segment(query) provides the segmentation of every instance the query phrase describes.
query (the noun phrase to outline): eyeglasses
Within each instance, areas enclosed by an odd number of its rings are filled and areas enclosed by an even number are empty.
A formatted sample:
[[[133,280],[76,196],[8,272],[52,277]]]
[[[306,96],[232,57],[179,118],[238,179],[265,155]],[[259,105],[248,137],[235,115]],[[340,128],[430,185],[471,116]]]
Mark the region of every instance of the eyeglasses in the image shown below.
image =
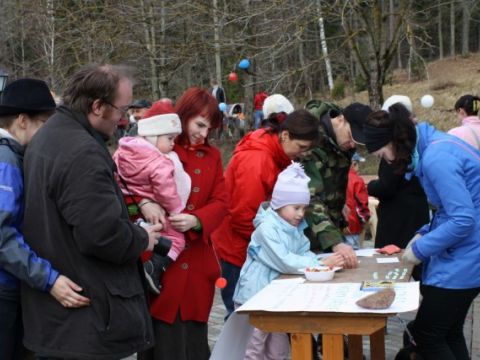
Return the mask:
[[[109,102],[105,100],[103,100],[103,102],[117,110],[123,114],[126,114],[130,107],[131,106],[125,106],[127,107],[120,108]]]

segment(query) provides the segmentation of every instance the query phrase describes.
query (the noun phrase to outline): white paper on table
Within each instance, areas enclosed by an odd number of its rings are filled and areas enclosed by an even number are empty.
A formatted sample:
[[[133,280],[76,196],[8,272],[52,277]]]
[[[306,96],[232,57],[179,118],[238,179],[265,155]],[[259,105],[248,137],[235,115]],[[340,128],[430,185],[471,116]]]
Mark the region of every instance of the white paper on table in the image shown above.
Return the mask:
[[[296,277],[294,278],[288,278],[276,279],[271,282],[272,283],[303,283],[307,280],[305,278],[301,277]]]
[[[417,309],[419,304],[419,282],[396,283],[395,288],[396,296],[394,301],[388,309],[378,310],[371,310],[358,307],[354,302],[370,294],[360,290],[360,283],[314,283],[310,282],[301,284],[291,283],[280,283],[270,284],[258,293],[236,311],[262,311],[285,312],[331,312],[354,313],[399,313],[413,311]]]
[[[221,332],[210,357],[210,360],[222,360],[226,359],[233,360],[243,360],[245,356],[246,348],[249,339],[253,330],[253,326],[249,324],[249,319],[248,315],[239,314],[234,312],[230,315]]]
[[[377,249],[375,248],[367,248],[363,249],[355,250],[356,256],[359,257],[371,257],[374,255],[378,254]]]
[[[384,263],[382,264],[389,263],[398,263],[399,261],[398,257],[389,257],[387,258],[377,258],[377,263]]]

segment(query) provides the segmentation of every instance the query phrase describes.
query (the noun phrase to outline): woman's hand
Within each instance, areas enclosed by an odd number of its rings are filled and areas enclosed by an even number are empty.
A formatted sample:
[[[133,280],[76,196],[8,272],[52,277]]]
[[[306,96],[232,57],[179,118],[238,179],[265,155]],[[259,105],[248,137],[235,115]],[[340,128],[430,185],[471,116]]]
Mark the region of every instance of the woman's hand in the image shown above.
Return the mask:
[[[172,227],[176,230],[180,232],[185,232],[198,225],[198,218],[195,216],[191,214],[175,214],[177,215],[172,215],[167,219],[169,220]]]
[[[325,266],[334,267],[338,266],[343,268],[345,266],[345,262],[344,258],[341,254],[337,253],[335,253],[323,259],[322,258],[322,262]]]
[[[139,204],[140,210],[145,220],[151,224],[162,224],[165,229],[166,226],[166,213],[164,209],[158,204],[149,200],[142,200]]]
[[[90,305],[90,299],[87,298],[79,294],[83,289],[78,285],[63,275],[59,275],[50,291],[51,295],[66,308],[78,308],[88,306]]]
[[[345,261],[345,265],[344,267],[348,269],[351,268],[356,268],[358,265],[358,261],[355,252],[352,247],[348,245],[343,243],[339,243],[332,248],[333,252],[339,254],[343,257]]]

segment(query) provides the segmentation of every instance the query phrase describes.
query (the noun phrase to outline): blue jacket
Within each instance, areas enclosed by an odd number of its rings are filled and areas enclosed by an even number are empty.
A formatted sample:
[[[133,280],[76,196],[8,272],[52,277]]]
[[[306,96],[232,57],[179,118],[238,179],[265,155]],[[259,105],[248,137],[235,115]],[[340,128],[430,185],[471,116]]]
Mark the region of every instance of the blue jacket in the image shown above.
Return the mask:
[[[284,221],[267,203],[261,203],[254,221],[255,230],[252,235],[247,251],[247,259],[241,270],[233,298],[236,303],[243,304],[281,274],[298,274],[300,269],[320,264],[314,253],[310,251],[310,242],[303,232],[307,225],[304,219],[297,228]]]
[[[431,223],[421,228],[418,232],[424,236],[415,242],[412,249],[416,256],[423,261],[423,284],[450,289],[464,289],[480,287],[480,220],[480,185],[480,152],[458,138],[442,133],[429,124],[424,123],[417,125],[419,162],[415,169],[415,174],[419,179],[430,203],[436,207],[437,211]]]
[[[58,276],[58,272],[52,268],[49,262],[38,257],[24,241],[23,235],[20,231],[23,218],[23,172],[22,168],[24,147],[10,137],[0,137],[0,296],[5,297],[9,293],[8,298],[18,295],[20,279],[30,286],[39,290],[48,291],[54,283]]]

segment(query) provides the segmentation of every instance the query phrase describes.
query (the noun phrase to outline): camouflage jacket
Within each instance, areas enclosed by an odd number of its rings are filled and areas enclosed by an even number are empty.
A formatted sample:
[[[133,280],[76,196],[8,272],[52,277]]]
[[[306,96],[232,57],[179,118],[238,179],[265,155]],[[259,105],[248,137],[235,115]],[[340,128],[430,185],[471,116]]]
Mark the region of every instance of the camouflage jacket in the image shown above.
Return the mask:
[[[346,191],[348,180],[348,174],[351,162],[352,153],[342,151],[338,146],[335,141],[324,132],[320,135],[323,139],[318,146],[312,149],[302,160],[306,173],[311,179],[309,184],[311,196],[311,201],[305,217],[309,227],[305,232],[311,243],[311,250],[328,250],[333,246],[343,241],[342,230],[349,225],[343,216],[342,211],[346,201]]]

